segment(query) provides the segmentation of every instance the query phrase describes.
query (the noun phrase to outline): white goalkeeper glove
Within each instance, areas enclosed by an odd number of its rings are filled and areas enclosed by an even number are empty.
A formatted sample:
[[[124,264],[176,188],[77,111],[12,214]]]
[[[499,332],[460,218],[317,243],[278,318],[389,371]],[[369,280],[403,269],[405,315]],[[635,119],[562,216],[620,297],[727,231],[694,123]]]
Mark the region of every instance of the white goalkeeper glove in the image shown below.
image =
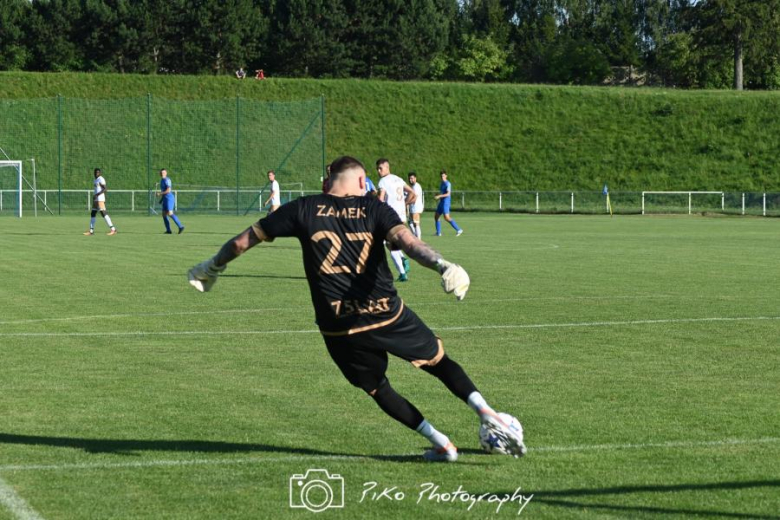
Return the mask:
[[[188,271],[188,280],[191,285],[201,292],[208,292],[216,282],[219,275],[225,270],[226,266],[217,266],[213,257],[195,266]]]
[[[438,262],[439,270],[442,280],[442,287],[447,294],[453,293],[458,301],[463,300],[469,288],[470,283],[470,279],[466,271],[459,265],[441,259]]]

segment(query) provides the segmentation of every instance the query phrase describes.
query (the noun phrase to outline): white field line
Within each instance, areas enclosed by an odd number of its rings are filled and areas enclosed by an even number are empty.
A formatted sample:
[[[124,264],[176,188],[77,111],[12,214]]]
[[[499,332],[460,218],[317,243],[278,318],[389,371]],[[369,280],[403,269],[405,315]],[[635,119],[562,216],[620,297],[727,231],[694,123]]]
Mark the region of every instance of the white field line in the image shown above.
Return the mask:
[[[251,314],[292,311],[300,312],[302,307],[298,306],[295,307],[284,307],[216,310],[165,312],[135,313],[127,313],[40,318],[0,321],[0,325],[13,325],[37,323],[79,321],[85,320],[113,319],[147,317],[164,317],[198,315],[231,314]],[[576,300],[595,301],[669,299],[678,300],[697,300],[703,298],[693,295],[626,295],[604,296],[562,296],[496,299],[477,300],[469,299],[465,303],[475,305],[492,304],[492,303],[553,301]],[[412,307],[432,305],[440,306],[447,302],[441,300],[431,301],[413,302]],[[737,298],[725,297],[716,297],[715,300],[729,300]],[[740,300],[750,299],[750,296],[739,296]],[[304,308],[309,308],[307,302]],[[464,305],[463,301],[457,305]]]
[[[358,461],[363,462],[374,459],[370,456],[360,455],[341,455],[314,454],[310,455],[297,455],[265,457],[198,459],[158,459],[123,462],[67,463],[63,464],[28,464],[0,465],[0,472],[37,471],[54,471],[119,469],[221,465],[260,464],[282,462],[311,461]],[[755,439],[728,439],[713,441],[674,441],[654,443],[599,444],[595,445],[530,447],[528,453],[558,453],[590,451],[642,450],[655,449],[687,449],[747,445],[770,444],[780,442],[780,437],[767,437]],[[420,455],[420,453],[407,453],[399,456],[408,457]]]
[[[665,324],[725,322],[766,321],[780,320],[780,316],[757,316],[753,317],[717,317],[616,321],[532,324],[486,325],[462,326],[431,326],[434,331],[464,331],[534,329],[574,328],[583,327],[612,327]],[[230,335],[234,336],[245,335],[312,334],[319,333],[319,329],[289,329],[286,330],[228,331],[194,331],[190,330],[178,331],[136,331],[114,332],[106,331],[84,332],[28,332],[0,333],[0,337],[134,337],[157,336],[211,336]]]
[[[12,487],[4,480],[0,477],[0,505],[4,506],[11,514],[13,518],[20,520],[43,520],[43,517],[38,514],[22,497],[18,495]]]

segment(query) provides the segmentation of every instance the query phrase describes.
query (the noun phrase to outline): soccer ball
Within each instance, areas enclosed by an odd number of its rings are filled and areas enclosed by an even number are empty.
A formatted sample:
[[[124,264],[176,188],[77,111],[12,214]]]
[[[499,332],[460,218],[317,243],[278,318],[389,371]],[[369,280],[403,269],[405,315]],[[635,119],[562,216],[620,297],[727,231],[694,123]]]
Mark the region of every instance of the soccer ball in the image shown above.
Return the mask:
[[[482,423],[479,430],[479,441],[482,448],[488,453],[495,454],[510,455],[505,445],[503,440],[492,432]],[[521,424],[518,419],[506,413],[498,413],[498,416],[523,440],[523,429]]]

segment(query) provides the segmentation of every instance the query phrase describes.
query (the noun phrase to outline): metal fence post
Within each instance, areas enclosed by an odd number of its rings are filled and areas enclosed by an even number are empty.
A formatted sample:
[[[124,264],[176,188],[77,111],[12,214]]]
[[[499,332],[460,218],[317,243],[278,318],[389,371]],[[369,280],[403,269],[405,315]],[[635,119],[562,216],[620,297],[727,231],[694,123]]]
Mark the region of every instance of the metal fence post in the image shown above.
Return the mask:
[[[152,100],[151,93],[147,93],[147,98],[147,202],[148,206],[147,213],[150,217],[153,211],[152,204],[152,191],[151,170],[152,166],[151,134],[152,129],[151,114],[151,106]]]
[[[763,193],[763,216],[766,216],[766,193]]]
[[[63,163],[62,159],[63,139],[62,102],[62,97],[59,93],[57,96],[57,113],[58,135],[58,214],[62,215],[62,175]]]
[[[499,209],[500,211],[503,210],[502,199],[502,192],[499,191]]]
[[[240,214],[239,203],[240,195],[239,197],[240,177],[240,146],[239,148],[240,140],[240,98],[238,95],[236,98],[236,215]]]
[[[745,194],[743,191],[741,199],[742,211],[742,215],[745,215]]]

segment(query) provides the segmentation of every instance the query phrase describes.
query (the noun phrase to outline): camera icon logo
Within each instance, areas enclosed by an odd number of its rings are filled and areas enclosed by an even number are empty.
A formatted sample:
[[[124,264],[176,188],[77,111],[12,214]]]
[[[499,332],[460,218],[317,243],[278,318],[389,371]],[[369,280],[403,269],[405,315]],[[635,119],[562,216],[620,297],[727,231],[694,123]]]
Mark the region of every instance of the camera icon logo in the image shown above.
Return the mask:
[[[308,469],[304,475],[296,474],[289,478],[290,502],[290,508],[303,508],[316,513],[332,508],[344,508],[344,478],[337,474],[329,474],[326,469]]]

